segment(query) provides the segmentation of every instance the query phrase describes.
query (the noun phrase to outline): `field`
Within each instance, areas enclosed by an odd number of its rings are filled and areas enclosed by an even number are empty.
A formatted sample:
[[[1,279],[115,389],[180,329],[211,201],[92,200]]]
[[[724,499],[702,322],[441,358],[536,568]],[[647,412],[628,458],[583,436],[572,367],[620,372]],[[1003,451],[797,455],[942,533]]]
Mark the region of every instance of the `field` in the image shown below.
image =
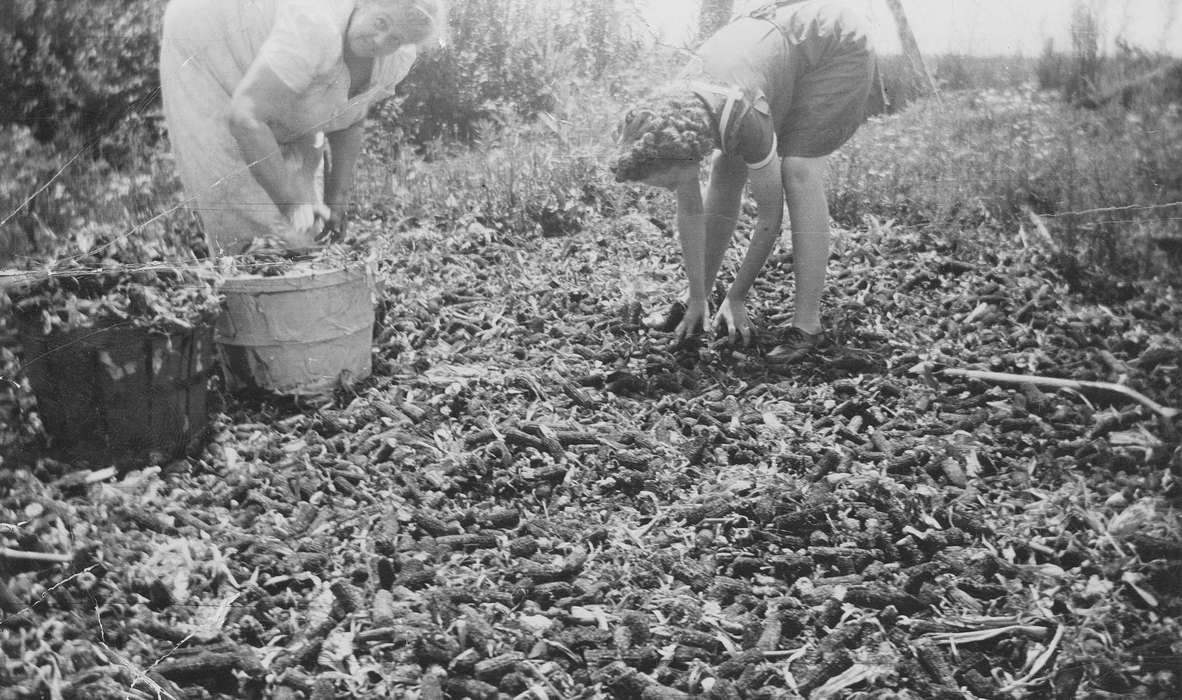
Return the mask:
[[[642,87],[644,67],[609,78],[583,78],[551,94],[554,109],[535,119],[504,110],[472,122],[468,142],[438,139],[419,150],[391,136],[388,114],[373,120],[350,226],[377,251],[383,292],[373,346],[375,374],[316,404],[233,394],[212,378],[213,425],[202,447],[187,457],[127,471],[60,457],[38,424],[12,322],[0,320],[0,650],[0,699],[55,698],[1047,698],[1170,698],[1182,695],[1182,445],[1176,411],[1182,404],[1177,204],[1182,198],[1182,117],[1168,99],[1085,111],[1028,85],[952,89],[873,118],[832,161],[830,196],[835,240],[823,317],[835,342],[801,363],[782,365],[770,351],[791,322],[791,250],[785,240],[761,275],[750,306],[761,333],[751,348],[708,337],[678,346],[639,321],[676,297],[682,277],[669,195],[612,183],[606,167],[617,114]],[[107,160],[69,160],[70,154],[8,127],[8,257],[54,248],[82,253],[117,239],[116,255],[174,254],[194,240],[163,142],[141,141]],[[1025,374],[1031,381],[1009,384],[962,371]],[[1063,388],[1036,378],[1083,382]]]

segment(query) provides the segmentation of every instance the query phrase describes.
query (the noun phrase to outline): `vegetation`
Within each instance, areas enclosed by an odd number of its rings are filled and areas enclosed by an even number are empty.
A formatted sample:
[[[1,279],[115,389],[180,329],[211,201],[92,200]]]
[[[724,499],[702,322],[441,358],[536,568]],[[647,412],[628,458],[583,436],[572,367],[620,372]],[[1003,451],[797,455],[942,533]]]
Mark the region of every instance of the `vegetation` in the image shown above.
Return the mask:
[[[0,317],[0,593],[0,698],[81,697],[740,697],[955,697],[1178,697],[1182,447],[1175,407],[1182,405],[1179,203],[1182,199],[1182,110],[1171,79],[1087,107],[1088,99],[1162,65],[1162,59],[1127,48],[1114,56],[1089,53],[1085,31],[1073,51],[1029,60],[932,57],[941,100],[893,91],[893,111],[875,117],[831,160],[830,200],[837,225],[824,317],[834,342],[800,365],[779,365],[772,350],[791,319],[791,253],[785,240],[754,287],[750,310],[761,331],[751,348],[708,339],[674,348],[638,320],[675,295],[681,274],[669,194],[612,181],[619,118],[683,58],[666,47],[644,47],[619,2],[457,2],[451,45],[423,59],[400,97],[376,110],[359,168],[350,228],[375,240],[382,294],[370,379],[342,378],[334,396],[317,405],[227,394],[213,378],[210,438],[188,456],[124,473],[60,451],[39,421],[8,312]],[[13,88],[0,129],[0,267],[72,271],[39,287],[45,306],[29,305],[46,330],[128,318],[135,309],[166,325],[191,294],[210,312],[210,296],[150,261],[188,261],[202,252],[151,101],[155,2],[79,1],[94,16],[120,17],[127,50],[97,50],[88,16],[61,3],[0,0],[22,30],[0,29],[0,72]],[[1146,401],[1084,387],[1002,386],[944,371],[951,367],[1119,385]],[[78,56],[99,73],[75,85]],[[159,297],[142,289],[159,281],[182,285]],[[32,17],[63,25],[49,38]]]
[[[1182,117],[1176,104],[1145,104],[1136,109],[1084,110],[1067,107],[1053,95],[1027,90],[988,90],[947,93],[943,102],[927,101],[913,105],[900,115],[871,121],[834,159],[833,214],[851,226],[869,215],[910,225],[930,226],[951,237],[1046,226],[1057,248],[1112,271],[1140,276],[1171,273],[1158,247],[1169,236],[1182,194],[1178,168],[1182,163]]]
[[[893,113],[873,120],[834,160],[833,213],[845,225],[858,225],[865,216],[939,228],[961,238],[965,229],[1035,227],[1033,212],[1061,250],[1081,264],[1101,264],[1115,273],[1147,275],[1170,272],[1171,226],[1181,198],[1178,91],[1169,72],[1156,86],[1095,110],[1072,107],[1085,83],[1105,90],[1164,61],[1125,45],[1112,57],[1098,55],[1088,14],[1079,14],[1072,53],[1024,60],[942,56],[931,61],[947,100],[933,103],[910,93],[898,59],[885,57],[882,64]],[[520,229],[536,226],[549,233],[574,231],[590,214],[610,212],[622,194],[605,173],[619,116],[644,89],[643,75],[670,74],[676,55],[664,66],[637,69],[644,34],[609,2],[577,3],[478,0],[456,6],[449,47],[429,53],[404,85],[403,95],[377,109],[357,198],[359,216],[442,221],[473,220]],[[1,261],[36,258],[78,235],[122,231],[144,239],[200,245],[194,217],[183,208],[155,107],[155,54],[161,2],[97,0],[62,5],[8,0],[13,29],[0,33],[0,73],[11,96],[0,118],[6,181],[0,187]],[[89,19],[94,16],[109,17],[113,31]]]
[[[612,0],[573,3],[562,0],[475,0],[455,4],[447,50],[429,52],[400,88],[404,98],[387,104],[380,112],[384,123],[411,142],[421,144],[437,138],[472,140],[484,122],[501,123],[514,116],[530,118],[566,107],[580,79],[603,76],[631,64],[640,52],[640,34],[626,22],[627,15],[614,11]]]
[[[68,140],[79,136],[101,148],[103,137],[120,128],[125,120],[134,119],[151,110],[158,94],[157,60],[159,27],[165,3],[160,0],[0,0],[0,16],[7,20],[0,28],[0,90],[6,97],[0,108],[0,123],[26,125],[39,141]],[[95,155],[108,155],[96,148]]]

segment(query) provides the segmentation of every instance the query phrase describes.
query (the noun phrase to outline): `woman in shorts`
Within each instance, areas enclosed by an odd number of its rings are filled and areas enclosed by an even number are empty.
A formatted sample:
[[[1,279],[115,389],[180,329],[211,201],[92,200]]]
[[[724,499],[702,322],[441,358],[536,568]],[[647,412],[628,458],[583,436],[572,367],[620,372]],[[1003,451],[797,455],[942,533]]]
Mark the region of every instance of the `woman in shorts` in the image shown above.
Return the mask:
[[[864,119],[875,71],[875,58],[865,20],[850,3],[837,0],[781,0],[734,19],[701,45],[692,64],[653,100],[627,113],[622,128],[624,151],[613,167],[617,179],[673,189],[677,198],[677,226],[689,288],[683,299],[649,324],[676,332],[676,341],[705,330],[710,321],[707,297],[736,227],[743,189],[747,183],[758,209],[754,232],[740,268],[713,319],[713,327],[749,344],[753,334],[744,301],[779,236],[785,199],[789,210],[796,287],[794,320],[775,352],[786,362],[801,358],[825,339],[819,312],[830,245],[825,187],[826,157],[847,141]],[[699,185],[699,163],[713,152],[705,195]]]

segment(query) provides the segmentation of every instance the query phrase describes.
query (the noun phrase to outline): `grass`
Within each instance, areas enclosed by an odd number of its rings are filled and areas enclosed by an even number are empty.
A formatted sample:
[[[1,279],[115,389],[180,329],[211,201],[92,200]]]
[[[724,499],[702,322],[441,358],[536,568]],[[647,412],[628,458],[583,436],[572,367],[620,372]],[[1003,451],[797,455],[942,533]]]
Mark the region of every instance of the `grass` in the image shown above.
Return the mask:
[[[1146,105],[1131,111],[1117,108],[1095,111],[1072,108],[1051,95],[1028,88],[947,92],[941,100],[918,101],[897,115],[874,118],[832,159],[831,201],[834,218],[853,226],[869,215],[910,225],[923,226],[955,238],[982,231],[1034,226],[1029,212],[1036,214],[1063,251],[1116,272],[1134,275],[1170,274],[1157,245],[1176,225],[1182,194],[1182,118],[1178,105]]]
[[[409,148],[382,149],[382,133],[370,133],[370,147],[360,163],[354,199],[367,214],[393,215],[396,220],[431,221],[446,227],[476,223],[493,228],[521,233],[535,231],[548,235],[570,232],[598,201],[606,183],[601,165],[610,154],[610,143],[594,137],[603,124],[592,121],[574,122],[566,118],[548,114],[530,124],[511,118],[504,122],[486,121],[480,124],[473,144],[464,147],[437,142],[429,143],[422,155]]]
[[[1128,276],[1169,275],[1177,265],[1171,253],[1182,199],[1182,114],[1177,104],[1152,102],[1088,111],[1067,106],[1054,94],[1013,86],[1018,64],[991,62],[983,75],[971,79],[974,63],[950,59],[935,62],[970,84],[999,84],[1003,87],[945,91],[943,100],[916,100],[896,114],[875,116],[831,160],[830,202],[835,220],[847,227],[861,226],[867,217],[925,228],[938,236],[966,240],[981,234],[1035,227],[1032,211],[1062,251],[1085,263]],[[481,123],[471,145],[435,141],[419,148],[391,140],[391,132],[372,127],[357,175],[357,216],[393,223],[395,228],[424,224],[443,228],[479,225],[494,234],[557,236],[578,231],[592,218],[637,213],[669,221],[669,198],[654,192],[614,184],[608,171],[617,119],[631,100],[668,67],[659,61],[619,76],[571,81],[555,94],[555,110],[530,121],[505,112]],[[0,267],[28,256],[43,258],[60,243],[124,235],[143,241],[193,241],[193,217],[176,208],[182,198],[164,139],[152,142],[148,120],[141,120],[134,133],[123,134],[122,168],[92,157],[96,144],[67,153],[35,143],[26,131],[11,127],[0,132],[0,164],[10,176],[0,188],[0,213],[7,217],[0,243]]]
[[[417,149],[406,144],[391,144],[383,131],[371,128],[359,167],[354,198],[365,215],[377,215],[418,222],[432,221],[444,227],[465,226],[474,221],[497,230],[552,235],[574,232],[590,217],[615,215],[639,196],[636,189],[616,186],[607,167],[615,153],[615,132],[624,109],[647,87],[643,76],[671,74],[676,70],[663,57],[605,79],[572,79],[554,94],[555,109],[528,121],[507,110],[481,122],[470,145],[435,141]]]

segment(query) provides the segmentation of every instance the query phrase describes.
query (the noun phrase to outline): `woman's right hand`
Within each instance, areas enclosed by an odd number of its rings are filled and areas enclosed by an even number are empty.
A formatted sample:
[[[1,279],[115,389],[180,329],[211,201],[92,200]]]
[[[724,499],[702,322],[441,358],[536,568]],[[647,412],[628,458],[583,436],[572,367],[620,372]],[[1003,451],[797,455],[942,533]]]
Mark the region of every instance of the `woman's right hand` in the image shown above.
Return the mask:
[[[322,204],[299,203],[283,207],[283,213],[289,224],[287,235],[291,240],[303,242],[314,240],[319,233],[319,229],[331,216],[328,207]]]
[[[750,345],[754,335],[747,313],[744,300],[736,300],[727,296],[723,301],[714,319],[714,328],[716,333],[725,332],[728,336],[729,341],[733,344],[740,340],[743,345]]]
[[[709,320],[707,301],[703,299],[691,299],[686,302],[686,308],[684,316],[674,332],[675,338],[675,343],[679,343],[688,338],[697,335],[707,333],[707,324]]]

